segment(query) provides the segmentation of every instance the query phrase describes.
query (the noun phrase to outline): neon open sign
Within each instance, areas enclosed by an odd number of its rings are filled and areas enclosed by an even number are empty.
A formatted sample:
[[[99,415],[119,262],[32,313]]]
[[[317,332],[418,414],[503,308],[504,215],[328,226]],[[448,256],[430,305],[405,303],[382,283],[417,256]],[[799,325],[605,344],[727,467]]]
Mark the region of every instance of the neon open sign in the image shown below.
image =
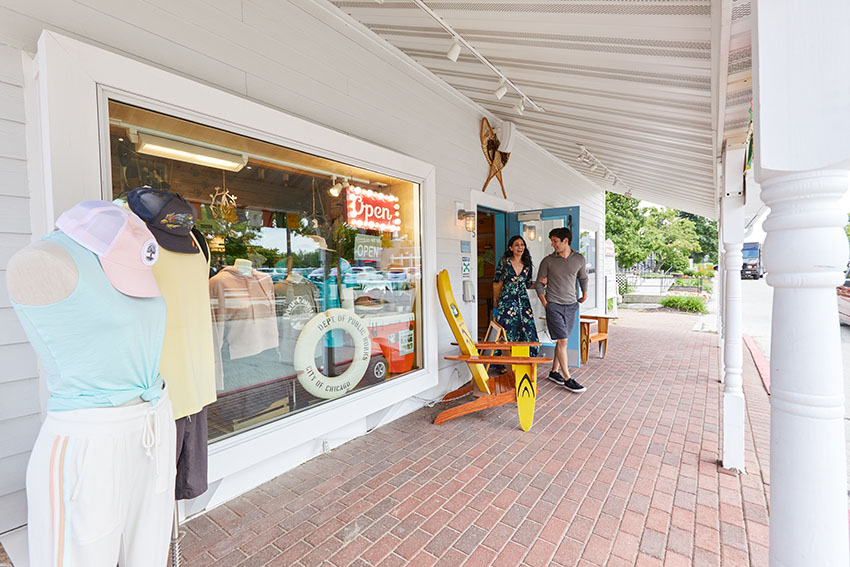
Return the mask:
[[[388,232],[396,232],[400,230],[399,200],[396,196],[358,187],[350,186],[347,193],[347,222],[351,227]]]

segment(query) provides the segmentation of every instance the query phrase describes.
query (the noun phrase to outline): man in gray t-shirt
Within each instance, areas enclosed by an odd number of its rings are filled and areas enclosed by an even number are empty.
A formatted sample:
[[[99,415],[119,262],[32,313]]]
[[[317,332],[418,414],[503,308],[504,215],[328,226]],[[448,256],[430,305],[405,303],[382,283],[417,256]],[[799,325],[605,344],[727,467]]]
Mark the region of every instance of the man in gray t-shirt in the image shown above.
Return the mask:
[[[541,302],[546,310],[547,327],[551,338],[556,341],[553,366],[548,377],[552,381],[575,393],[582,393],[586,388],[570,377],[568,366],[567,349],[568,338],[579,309],[579,303],[586,301],[588,282],[585,257],[570,248],[571,232],[568,228],[555,228],[548,233],[554,252],[550,255],[543,258],[538,269],[538,276],[535,287]],[[576,286],[577,279],[582,293],[581,297],[577,299]],[[566,379],[559,373],[560,368],[565,373]]]

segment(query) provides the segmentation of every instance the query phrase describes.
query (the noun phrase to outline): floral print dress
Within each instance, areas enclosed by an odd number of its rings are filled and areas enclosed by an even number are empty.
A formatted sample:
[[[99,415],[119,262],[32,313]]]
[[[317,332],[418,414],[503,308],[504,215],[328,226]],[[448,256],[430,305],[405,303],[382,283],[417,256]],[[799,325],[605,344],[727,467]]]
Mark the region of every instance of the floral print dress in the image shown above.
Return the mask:
[[[525,342],[538,342],[538,337],[534,321],[534,316],[526,289],[532,284],[532,268],[524,265],[521,273],[517,274],[509,259],[503,257],[497,264],[493,282],[503,282],[496,312],[495,319],[497,323],[504,327],[508,341]],[[530,356],[537,356],[539,347],[531,347]]]

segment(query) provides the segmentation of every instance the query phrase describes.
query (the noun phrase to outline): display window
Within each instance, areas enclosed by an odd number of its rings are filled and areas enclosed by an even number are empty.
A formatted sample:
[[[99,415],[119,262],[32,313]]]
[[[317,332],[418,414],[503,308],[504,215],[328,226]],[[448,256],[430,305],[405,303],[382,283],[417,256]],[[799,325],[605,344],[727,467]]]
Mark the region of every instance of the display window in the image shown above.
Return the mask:
[[[146,186],[179,194],[194,208],[194,219],[165,219],[161,222],[194,222],[198,244],[208,250],[210,298],[214,330],[217,401],[208,407],[209,440],[221,439],[379,384],[422,368],[421,190],[419,184],[114,100],[108,100],[111,197],[121,201],[134,188]]]

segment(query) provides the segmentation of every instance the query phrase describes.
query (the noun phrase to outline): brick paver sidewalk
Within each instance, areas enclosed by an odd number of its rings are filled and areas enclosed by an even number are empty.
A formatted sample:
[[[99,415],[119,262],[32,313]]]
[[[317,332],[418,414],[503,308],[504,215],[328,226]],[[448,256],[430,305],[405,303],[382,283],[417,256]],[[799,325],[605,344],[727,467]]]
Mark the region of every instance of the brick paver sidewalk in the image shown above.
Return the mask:
[[[719,379],[717,335],[691,331],[695,317],[672,313],[623,312],[611,331],[611,350],[604,361],[594,357],[574,376],[589,389],[577,396],[541,378],[534,427],[526,434],[519,429],[515,406],[498,407],[436,426],[430,422],[443,407],[422,409],[319,457],[190,522],[184,544],[184,565],[358,566],[429,565],[562,566],[758,566],[767,565],[767,434],[769,427],[767,398],[745,351],[745,387],[749,407],[747,475],[737,476],[718,468],[722,395]]]

